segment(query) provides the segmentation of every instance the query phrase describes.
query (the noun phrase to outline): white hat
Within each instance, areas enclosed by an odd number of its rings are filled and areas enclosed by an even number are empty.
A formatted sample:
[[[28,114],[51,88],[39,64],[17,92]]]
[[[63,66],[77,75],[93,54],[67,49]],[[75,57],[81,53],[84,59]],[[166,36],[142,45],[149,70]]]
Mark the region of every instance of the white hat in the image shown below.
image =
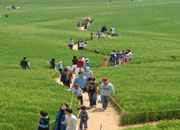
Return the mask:
[[[63,61],[59,61],[59,64],[63,63],[61,62]]]
[[[89,60],[87,57],[86,61],[90,61]]]
[[[65,67],[69,70],[71,70],[71,67],[69,66]]]

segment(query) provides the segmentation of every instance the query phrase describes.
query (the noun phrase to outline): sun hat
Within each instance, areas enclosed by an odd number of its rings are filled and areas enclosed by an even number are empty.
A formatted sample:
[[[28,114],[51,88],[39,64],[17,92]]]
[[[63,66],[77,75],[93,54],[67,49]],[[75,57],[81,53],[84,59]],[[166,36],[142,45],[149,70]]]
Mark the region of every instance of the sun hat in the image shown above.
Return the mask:
[[[101,80],[104,82],[109,82],[109,79],[107,78],[102,78]]]
[[[59,64],[63,63],[61,62],[63,61],[59,61]]]

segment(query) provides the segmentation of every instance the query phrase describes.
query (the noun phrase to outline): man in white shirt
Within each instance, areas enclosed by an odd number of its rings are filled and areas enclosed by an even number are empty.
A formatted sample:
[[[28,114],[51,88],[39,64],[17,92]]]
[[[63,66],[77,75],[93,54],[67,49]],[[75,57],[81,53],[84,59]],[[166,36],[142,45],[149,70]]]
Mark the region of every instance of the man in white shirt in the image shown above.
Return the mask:
[[[68,45],[70,49],[72,49],[74,44],[74,42],[71,37],[69,41],[68,40]]]
[[[66,130],[77,130],[77,120],[76,116],[75,116],[71,113],[73,112],[72,109],[68,108],[65,110],[66,116],[66,121],[62,124],[66,124],[67,125]]]

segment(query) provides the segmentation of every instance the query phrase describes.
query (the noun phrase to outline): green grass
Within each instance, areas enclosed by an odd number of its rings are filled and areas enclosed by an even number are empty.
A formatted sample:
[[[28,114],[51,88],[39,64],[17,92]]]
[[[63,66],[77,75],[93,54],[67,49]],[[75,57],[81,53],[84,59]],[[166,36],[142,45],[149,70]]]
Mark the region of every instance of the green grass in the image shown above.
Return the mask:
[[[27,1],[21,0],[12,1],[8,0],[2,2],[0,6],[0,13],[4,17],[0,19],[0,64],[1,72],[0,93],[1,97],[0,102],[1,115],[0,120],[0,129],[5,130],[32,130],[36,128],[36,123],[39,119],[39,111],[44,110],[48,111],[52,121],[55,117],[57,111],[60,104],[65,102],[69,103],[71,98],[71,94],[65,91],[66,88],[58,85],[51,79],[47,77],[54,72],[48,69],[46,62],[53,58],[57,60],[62,60],[64,66],[70,65],[72,57],[75,55],[79,56],[82,55],[89,58],[93,66],[101,65],[105,56],[95,54],[91,52],[79,52],[68,50],[66,46],[67,40],[71,37],[76,41],[80,39],[87,40],[90,36],[90,32],[78,31],[76,28],[77,21],[87,16],[92,17],[96,22],[88,28],[95,32],[105,25],[109,28],[114,26],[119,37],[109,38],[88,42],[88,50],[98,49],[104,53],[109,53],[114,49],[118,50],[127,49],[131,49],[133,53],[133,60],[124,66],[112,68],[93,68],[95,76],[99,80],[103,77],[108,77],[115,86],[116,92],[116,100],[129,114],[125,114],[118,109],[121,114],[121,119],[120,123],[124,125],[151,121],[163,119],[168,119],[179,118],[180,111],[149,113],[143,111],[147,111],[175,109],[180,109],[180,97],[179,89],[180,85],[179,74],[180,57],[179,52],[180,47],[179,42],[180,31],[179,8],[180,2],[177,0],[147,0],[143,2],[132,2],[125,0],[116,0],[113,5],[109,5],[108,0],[52,0],[53,6],[50,6],[51,1],[47,0],[31,0]],[[23,71],[19,66],[19,62],[23,56],[27,56],[31,64],[32,70]],[[7,11],[5,6],[17,3],[21,7],[20,9]],[[5,13],[10,14],[8,19],[4,18]],[[74,98],[74,110],[77,106],[77,102]],[[27,14],[31,14],[31,18],[27,19]]]
[[[180,121],[169,121],[171,122],[167,121],[162,121],[164,122],[161,122],[154,126],[152,125],[145,125],[141,127],[134,128],[130,128],[130,127],[125,130],[175,130],[179,129]]]

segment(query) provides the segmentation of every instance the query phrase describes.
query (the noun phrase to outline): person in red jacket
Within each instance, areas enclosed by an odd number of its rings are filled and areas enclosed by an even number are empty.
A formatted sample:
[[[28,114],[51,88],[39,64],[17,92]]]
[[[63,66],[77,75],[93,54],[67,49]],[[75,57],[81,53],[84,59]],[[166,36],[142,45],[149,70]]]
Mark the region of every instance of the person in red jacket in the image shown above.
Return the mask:
[[[82,71],[83,73],[84,69],[84,61],[82,57],[80,57],[77,63],[77,67],[78,71],[76,72]]]

